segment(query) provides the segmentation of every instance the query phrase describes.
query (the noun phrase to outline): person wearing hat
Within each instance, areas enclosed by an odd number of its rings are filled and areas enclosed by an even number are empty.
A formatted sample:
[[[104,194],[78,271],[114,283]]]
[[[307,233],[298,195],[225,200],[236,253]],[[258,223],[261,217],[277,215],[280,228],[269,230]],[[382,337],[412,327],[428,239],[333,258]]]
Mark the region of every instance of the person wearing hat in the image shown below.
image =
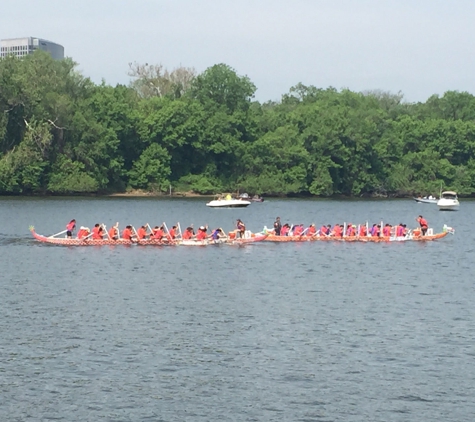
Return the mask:
[[[82,226],[81,226],[77,234],[77,238],[80,239],[82,239],[86,237],[89,233],[88,229],[86,227]]]
[[[207,229],[208,228],[204,226],[200,226],[198,231],[196,235],[196,240],[200,240],[201,241],[206,239],[207,237],[207,232],[206,234]]]
[[[316,228],[314,223],[312,223],[307,229],[307,236],[315,236],[316,234]]]

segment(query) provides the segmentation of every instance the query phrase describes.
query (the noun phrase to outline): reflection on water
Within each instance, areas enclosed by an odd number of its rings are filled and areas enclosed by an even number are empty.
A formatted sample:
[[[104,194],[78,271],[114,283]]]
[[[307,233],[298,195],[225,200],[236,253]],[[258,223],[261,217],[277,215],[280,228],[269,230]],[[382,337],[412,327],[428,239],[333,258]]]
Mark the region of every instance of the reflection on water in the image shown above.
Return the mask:
[[[209,210],[202,200],[145,200],[117,199],[0,199],[0,255],[0,357],[0,420],[8,420],[190,420],[309,420],[468,421],[473,416],[474,356],[473,271],[471,265],[473,239],[462,234],[468,233],[473,204],[465,201],[459,213],[445,214],[432,207],[407,201],[322,201],[276,200],[251,205],[245,210]],[[30,239],[27,227],[33,223],[40,234],[59,232],[69,219],[76,218],[79,224],[91,226],[96,222],[131,224],[174,222],[230,228],[239,217],[254,231],[271,225],[277,215],[289,222],[328,224],[345,221],[385,221],[415,225],[414,218],[421,213],[438,229],[445,223],[456,228],[456,235],[432,243],[376,244],[346,243],[257,244],[238,247],[223,245],[207,248],[165,247],[58,247],[39,244]]]

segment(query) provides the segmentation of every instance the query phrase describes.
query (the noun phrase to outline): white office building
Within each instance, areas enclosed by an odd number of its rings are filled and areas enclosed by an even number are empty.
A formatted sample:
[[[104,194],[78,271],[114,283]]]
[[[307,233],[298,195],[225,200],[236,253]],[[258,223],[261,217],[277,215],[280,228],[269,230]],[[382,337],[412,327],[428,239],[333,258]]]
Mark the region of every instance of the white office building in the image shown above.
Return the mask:
[[[25,38],[6,39],[0,40],[0,59],[9,55],[14,55],[18,57],[23,57],[34,52],[36,50],[43,50],[49,52],[54,59],[59,60],[64,59],[64,47],[53,42],[33,37],[23,37]]]

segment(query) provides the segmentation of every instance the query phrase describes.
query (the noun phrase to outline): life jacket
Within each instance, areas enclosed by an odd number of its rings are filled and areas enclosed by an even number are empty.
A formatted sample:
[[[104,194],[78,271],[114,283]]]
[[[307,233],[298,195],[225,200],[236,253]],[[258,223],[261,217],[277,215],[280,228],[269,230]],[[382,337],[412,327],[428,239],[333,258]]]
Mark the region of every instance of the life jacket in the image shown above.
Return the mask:
[[[200,229],[196,235],[196,239],[198,240],[202,240],[206,239],[207,235],[205,231],[201,230]]]
[[[185,240],[191,239],[192,235],[192,233],[190,231],[186,230],[185,231],[182,235],[182,238]]]
[[[359,232],[359,236],[363,237],[367,235],[366,226],[362,225],[364,226],[360,226]]]
[[[71,222],[67,224],[66,227],[67,231],[71,231],[71,232],[73,231],[75,227],[75,223],[73,222]]]
[[[386,237],[390,237],[390,233],[391,229],[389,226],[385,226],[383,229],[383,235]]]
[[[113,239],[117,238],[117,229],[115,227],[111,227],[109,230],[109,236],[112,240]]]
[[[310,236],[312,236],[316,234],[316,230],[314,226],[310,226],[307,231],[307,235]]]
[[[173,228],[169,230],[168,236],[170,240],[171,240],[175,239],[176,235],[175,236],[175,232]]]
[[[140,227],[137,232],[137,235],[138,239],[144,239],[146,236],[146,230],[141,227]]]
[[[423,228],[428,228],[428,224],[427,220],[423,219],[425,218],[421,218],[419,219],[419,223],[422,229]]]
[[[160,229],[156,229],[153,234],[153,239],[157,240],[161,240],[164,234],[162,230]]]
[[[126,228],[123,230],[122,237],[123,239],[127,240],[131,240],[132,234],[130,229]]]

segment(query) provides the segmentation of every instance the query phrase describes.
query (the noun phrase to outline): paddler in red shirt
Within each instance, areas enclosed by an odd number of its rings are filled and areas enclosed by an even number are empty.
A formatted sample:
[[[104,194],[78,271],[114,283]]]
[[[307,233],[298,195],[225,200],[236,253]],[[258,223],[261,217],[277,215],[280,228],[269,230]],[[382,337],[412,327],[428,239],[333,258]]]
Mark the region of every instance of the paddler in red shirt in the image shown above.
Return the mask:
[[[101,239],[103,238],[101,236],[100,238],[98,232],[99,234],[100,225],[97,223],[96,223],[93,228],[92,231],[92,239],[96,240]]]
[[[191,227],[187,227],[184,233],[182,233],[182,239],[185,240],[190,240],[193,236],[193,228]]]
[[[383,229],[383,236],[386,237],[390,237],[391,233],[391,227],[388,223],[386,224],[385,225]]]
[[[423,236],[427,234],[426,233],[428,228],[428,223],[426,219],[421,215],[419,215],[416,219],[416,221],[420,224],[421,230]]]
[[[336,224],[333,228],[331,235],[335,237],[342,237],[342,229],[341,225],[337,224]]]
[[[77,234],[77,238],[80,239],[84,239],[89,233],[89,229],[83,226],[81,226]]]
[[[97,224],[96,224],[93,230],[92,235],[92,239],[95,240],[102,240],[103,238],[103,228]]]
[[[142,240],[146,239],[147,235],[147,233],[146,226],[142,226],[137,230],[137,234],[138,240]]]
[[[282,226],[281,231],[281,236],[288,236],[289,230],[290,228],[288,223],[286,223]]]
[[[356,230],[354,226],[350,223],[347,228],[346,232],[346,236],[353,237],[351,236],[355,236],[355,234]]]
[[[177,227],[175,224],[168,232],[168,236],[169,240],[174,240],[176,237],[176,233]]]
[[[361,237],[366,237],[367,235],[367,231],[366,226],[367,225],[363,224],[361,226],[360,224],[359,235]]]
[[[119,223],[117,222],[114,226],[110,228],[108,233],[111,240],[117,240],[119,237]]]
[[[164,235],[163,226],[155,226],[152,231],[152,237],[154,240],[158,240],[161,241]]]
[[[131,241],[132,239],[132,227],[131,225],[127,225],[125,229],[123,230],[122,235],[122,239]]]
[[[200,226],[198,231],[196,235],[196,240],[197,240],[201,241],[206,239],[207,237],[207,232],[206,234],[207,229],[208,228],[204,226]]]
[[[312,223],[307,229],[307,236],[315,236],[316,234],[316,228],[314,223]]]

